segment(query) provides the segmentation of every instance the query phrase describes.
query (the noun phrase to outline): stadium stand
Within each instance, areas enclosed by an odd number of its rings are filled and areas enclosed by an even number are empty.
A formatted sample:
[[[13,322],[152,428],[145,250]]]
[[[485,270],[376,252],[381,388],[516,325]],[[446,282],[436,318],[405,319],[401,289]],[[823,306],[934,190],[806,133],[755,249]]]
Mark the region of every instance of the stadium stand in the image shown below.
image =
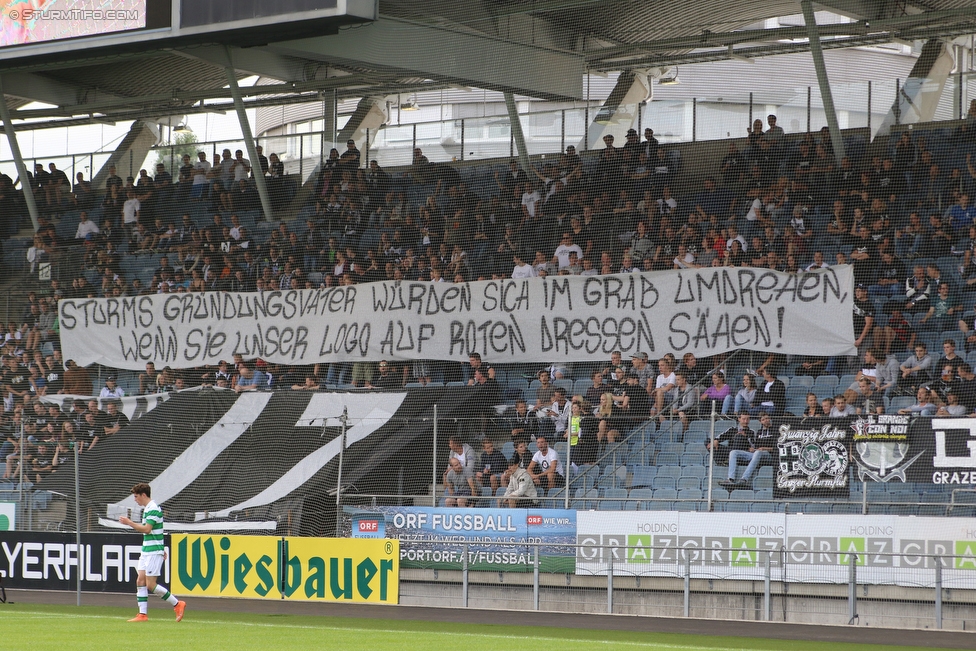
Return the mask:
[[[742,375],[773,364],[786,388],[787,412],[805,417],[809,392],[821,401],[842,396],[856,413],[972,414],[976,408],[972,374],[974,317],[967,282],[976,271],[973,209],[968,204],[974,176],[965,174],[974,145],[958,129],[916,129],[894,144],[868,146],[861,136],[847,136],[848,162],[839,170],[822,153],[829,144],[820,133],[789,136],[774,146],[742,147],[742,172],[721,182],[693,164],[687,148],[679,166],[675,149],[649,141],[641,146],[663,149],[670,166],[667,183],[645,179],[646,160],[627,147],[548,158],[507,183],[494,181],[503,164],[468,165],[456,173],[432,177],[419,149],[412,165],[396,170],[326,163],[291,221],[263,222],[250,193],[232,194],[233,186],[214,176],[197,202],[180,182],[168,193],[149,177],[110,180],[110,192],[80,211],[67,193],[59,204],[47,204],[36,236],[5,239],[5,262],[58,265],[62,277],[29,298],[22,318],[0,327],[4,342],[5,482],[17,474],[19,444],[12,434],[38,397],[61,393],[126,395],[207,385],[270,390],[373,388],[377,370],[370,362],[358,371],[347,364],[289,367],[237,360],[226,369],[132,371],[65,369],[58,347],[57,302],[60,298],[122,297],[142,294],[327,287],[391,279],[456,282],[528,275],[598,274],[704,266],[752,266],[792,272],[851,258],[863,296],[853,317],[857,336],[866,331],[859,358],[824,359],[738,354],[700,361],[705,369],[722,368],[734,394],[742,388]],[[596,463],[571,477],[570,505],[576,508],[704,510],[712,500],[724,511],[848,512],[865,490],[853,470],[849,503],[773,503],[773,469],[762,467],[750,488],[725,491],[709,479],[706,447],[713,428],[704,406],[686,426],[674,419],[633,413],[618,446],[601,440]],[[536,365],[508,364],[493,368],[505,405],[489,421],[503,432],[517,398],[549,405],[552,387],[565,388],[570,396],[586,396],[596,365],[578,364],[557,369],[560,376],[543,386]],[[869,502],[879,513],[969,515],[974,507],[936,486],[920,491],[885,492]],[[467,370],[451,362],[397,367],[387,388],[470,385]],[[926,342],[930,361],[917,381],[897,379],[871,397],[861,394],[857,380],[891,361],[903,365],[924,360],[909,357],[914,342]],[[959,354],[950,382],[964,411],[952,413],[934,361],[948,340]],[[1,176],[0,190],[16,214],[26,215],[11,177]],[[275,187],[275,202],[286,204],[300,192],[285,182]],[[931,181],[929,164],[954,172],[952,183]],[[85,411],[58,416],[82,428]],[[554,488],[542,498],[554,506],[566,498]],[[61,429],[51,441],[61,450],[67,440]],[[114,374],[114,388],[91,379]],[[511,458],[515,445],[505,440],[502,453]],[[47,181],[40,176],[27,181],[40,190]],[[484,506],[499,494],[487,491]],[[621,390],[611,378],[607,392]],[[935,289],[948,283],[948,297]],[[731,424],[720,420],[716,435]]]

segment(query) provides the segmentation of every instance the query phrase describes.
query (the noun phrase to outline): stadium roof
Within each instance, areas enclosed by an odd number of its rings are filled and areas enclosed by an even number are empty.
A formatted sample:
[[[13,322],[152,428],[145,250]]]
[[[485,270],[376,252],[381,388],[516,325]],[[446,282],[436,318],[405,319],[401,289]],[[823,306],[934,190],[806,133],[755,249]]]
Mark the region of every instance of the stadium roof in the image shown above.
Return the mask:
[[[241,89],[249,107],[314,102],[334,90],[339,98],[388,95],[460,85],[496,89],[547,99],[581,99],[584,72],[660,68],[676,64],[772,55],[807,50],[806,31],[800,19],[795,27],[763,28],[763,20],[798,13],[796,0],[528,0],[379,0],[379,20],[340,28],[338,33],[238,47],[238,43],[199,43],[142,51],[63,54],[54,59],[25,59],[0,63],[4,94],[15,120],[30,120],[18,129],[152,118],[232,109],[226,74],[228,44],[238,78],[259,75],[263,84]],[[852,18],[819,27],[825,48],[956,37],[976,33],[976,0],[821,0],[814,7]],[[46,106],[24,110],[33,101]]]

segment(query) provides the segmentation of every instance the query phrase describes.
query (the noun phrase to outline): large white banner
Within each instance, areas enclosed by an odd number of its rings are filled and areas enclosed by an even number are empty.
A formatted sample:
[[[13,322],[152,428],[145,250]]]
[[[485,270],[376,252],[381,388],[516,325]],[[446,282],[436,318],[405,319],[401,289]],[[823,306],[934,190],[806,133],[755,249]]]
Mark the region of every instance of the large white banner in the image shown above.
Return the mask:
[[[60,301],[60,326],[64,356],[82,365],[97,363],[117,368],[142,369],[147,361],[175,368],[195,367],[231,358],[234,353],[284,364],[415,359],[464,360],[473,351],[494,362],[603,361],[616,349],[626,354],[645,351],[653,358],[668,352],[706,356],[741,348],[791,354],[835,355],[854,354],[852,269],[847,265],[809,273],[789,274],[754,268],[721,268],[583,277],[569,276],[464,283],[382,282],[336,288],[255,293],[216,292],[163,294],[116,299],[68,299]]]
[[[976,529],[971,518],[937,518],[872,515],[830,515],[755,513],[710,513],[657,511],[605,512],[578,512],[577,518],[577,574],[606,574],[612,556],[614,574],[646,576],[684,576],[688,570],[693,578],[764,580],[768,550],[771,581],[847,583],[852,553],[856,559],[858,582],[868,584],[933,585],[936,565],[942,563],[944,585],[948,588],[972,588],[976,583]]]

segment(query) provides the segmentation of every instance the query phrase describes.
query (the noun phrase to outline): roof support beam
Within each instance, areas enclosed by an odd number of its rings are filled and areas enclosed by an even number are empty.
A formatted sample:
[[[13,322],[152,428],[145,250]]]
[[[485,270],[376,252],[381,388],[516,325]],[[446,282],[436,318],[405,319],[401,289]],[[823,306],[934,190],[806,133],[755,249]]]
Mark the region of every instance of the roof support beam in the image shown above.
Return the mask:
[[[531,161],[528,153],[524,136],[516,103],[512,94],[505,92],[504,98],[508,114],[513,137],[517,149],[521,167],[528,173],[531,167]]]
[[[619,148],[624,142],[627,131],[636,126],[637,115],[641,108],[641,104],[649,95],[649,82],[646,74],[642,74],[632,71],[624,71],[619,76],[615,86],[600,109],[595,115],[587,131],[587,141],[581,142],[583,150],[599,149],[603,137],[611,135]]]
[[[888,135],[894,125],[931,121],[941,97],[948,77],[951,73],[955,62],[951,51],[942,40],[930,40],[924,45],[921,53],[907,79],[903,81],[893,104],[875,136]]]
[[[730,59],[727,46],[714,49],[676,52],[670,51],[644,52],[639,58],[627,57],[626,61],[615,60],[597,61],[590,64],[591,70],[611,71],[637,67],[646,68],[699,63]],[[908,30],[897,33],[897,38],[908,40],[925,40],[960,36],[972,34],[974,29],[973,25],[960,23],[952,26]],[[809,42],[803,41],[764,46],[735,48],[734,54],[745,57],[753,58],[766,57],[810,51]],[[886,33],[821,40],[822,49],[838,49],[886,44],[892,42],[894,35]]]
[[[12,121],[4,96],[4,79],[0,78],[0,118],[3,122],[5,131],[14,160],[35,233],[39,230],[39,212],[34,198],[32,189]]]
[[[820,36],[813,7],[810,0],[801,0],[801,6],[808,33],[812,56],[827,120],[833,152],[839,167],[845,155],[843,138],[841,134],[823,56],[820,40]]]
[[[309,81],[307,73],[308,63],[293,58],[276,54],[264,48],[231,48],[235,70],[249,74],[276,79],[287,82],[300,82]],[[177,55],[221,66],[225,65],[227,56],[223,47],[214,45],[172,51]]]
[[[229,47],[225,46],[226,73],[230,90],[232,95],[242,134],[246,151],[251,162],[251,175],[254,180],[262,206],[265,218],[269,222],[274,220],[271,201],[256,149],[252,132],[238,83],[231,51]]]
[[[83,104],[91,95],[100,94],[106,99],[117,97],[113,95],[62,82],[39,74],[20,72],[9,72],[4,74],[4,87],[5,95],[12,96],[28,100],[41,102],[58,106]]]
[[[266,49],[280,54],[333,63],[344,67],[367,68],[396,71],[401,76],[413,76],[543,98],[562,99],[582,99],[583,56],[503,40],[484,35],[462,33],[432,26],[426,26],[386,18],[357,29],[343,31],[335,35],[269,44]],[[431,56],[431,52],[452,52],[450,57]]]

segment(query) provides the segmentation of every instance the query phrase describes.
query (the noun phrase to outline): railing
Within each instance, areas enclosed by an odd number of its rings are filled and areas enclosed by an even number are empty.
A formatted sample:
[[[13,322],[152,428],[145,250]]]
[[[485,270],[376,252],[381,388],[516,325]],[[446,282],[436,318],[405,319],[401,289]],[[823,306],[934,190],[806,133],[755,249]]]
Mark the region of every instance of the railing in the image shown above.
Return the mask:
[[[621,544],[606,547],[550,542],[447,542],[409,541],[400,558],[409,557],[416,569],[401,569],[400,603],[442,606],[643,615],[922,628],[968,629],[967,621],[976,617],[976,579],[957,569],[960,562],[971,563],[972,557],[901,553],[829,553],[817,565],[786,548],[629,546]],[[472,570],[483,556],[505,552],[519,561],[511,562],[507,572]],[[575,558],[575,573],[551,569],[555,557]],[[431,574],[418,559],[432,556],[438,552],[437,570]],[[441,590],[433,590],[431,584],[440,584]],[[641,563],[630,560],[640,554]]]
[[[639,129],[650,126],[661,143],[680,143],[743,137],[754,119],[765,119],[767,114],[777,114],[779,126],[788,134],[816,132],[827,124],[818,86],[799,86],[769,98],[765,92],[751,92],[741,96],[685,97],[644,102],[620,113],[631,118],[617,127]],[[371,158],[388,167],[410,165],[414,148],[420,147],[431,162],[458,162],[514,156],[517,152],[508,114],[421,122],[398,122],[405,117],[402,112],[378,130],[369,130],[361,147],[364,166]],[[891,112],[893,125],[917,123],[921,120],[901,78],[845,84],[831,84],[840,129],[868,128],[873,136]],[[593,105],[519,114],[529,155],[558,154],[570,144],[584,150],[594,124],[599,125],[599,106]],[[310,130],[304,133],[258,137],[266,155],[279,154],[287,172],[306,181],[336,143],[323,131]],[[137,177],[140,168],[154,172],[156,160],[164,163],[170,172],[178,168],[182,152],[207,151],[212,162],[223,149],[244,149],[243,140],[235,139],[183,144],[162,144],[152,149],[144,161],[125,156],[118,166],[120,175]],[[971,100],[976,99],[976,73],[959,73],[948,76],[933,119],[934,123],[965,118]],[[69,153],[69,138],[64,149],[35,150],[27,164],[53,162],[72,177],[81,170],[88,179],[108,160],[109,152]],[[0,170],[15,179],[17,174],[12,160],[1,160]],[[295,125],[302,129],[312,123]],[[658,91],[662,95],[676,92]]]

